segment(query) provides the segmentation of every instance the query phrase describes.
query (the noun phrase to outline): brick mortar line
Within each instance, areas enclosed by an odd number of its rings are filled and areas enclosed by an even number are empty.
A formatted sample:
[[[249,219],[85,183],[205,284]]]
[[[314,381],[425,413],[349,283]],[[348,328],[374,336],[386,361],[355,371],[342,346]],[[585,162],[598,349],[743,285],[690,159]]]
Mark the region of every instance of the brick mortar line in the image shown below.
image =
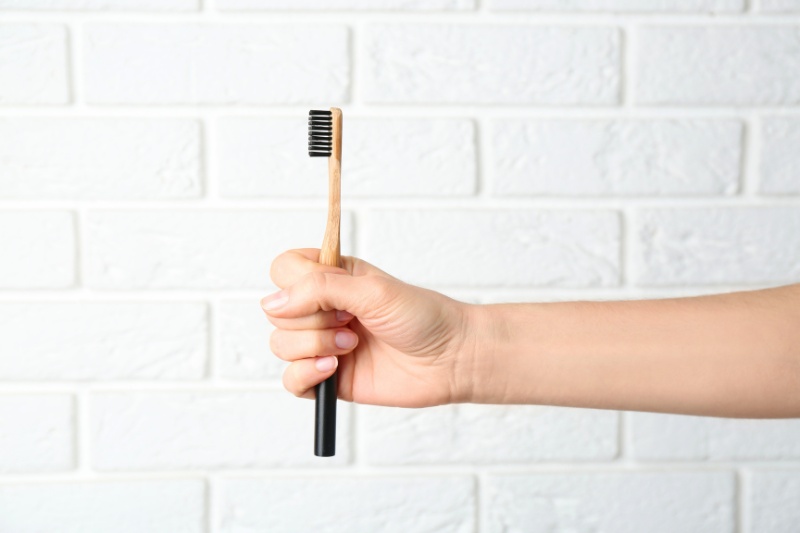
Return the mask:
[[[621,21],[668,26],[725,26],[732,25],[747,26],[792,25],[800,22],[800,10],[785,12],[659,12],[649,13],[617,12],[471,11],[430,12],[424,11],[314,11],[310,10],[278,11],[259,10],[245,11],[194,11],[190,12],[166,11],[143,12],[131,11],[22,11],[0,10],[4,23],[59,23],[83,22],[103,24],[203,24],[282,25],[288,23],[303,25],[333,24],[346,25],[355,21],[379,24],[408,25],[444,24],[464,26],[486,24],[544,27],[553,25],[582,27],[592,25],[615,25]]]
[[[746,503],[744,496],[745,485],[741,468],[736,468],[735,473],[734,515],[735,533],[744,533],[745,529],[744,515],[745,511]]]
[[[622,104],[607,106],[508,104],[475,103],[381,104],[339,102],[337,105],[345,111],[350,119],[369,120],[391,119],[414,120],[453,120],[560,121],[652,121],[685,120],[702,121],[735,120],[744,121],[753,114],[769,117],[781,117],[800,118],[800,105],[741,105],[635,105],[627,108]],[[188,104],[146,105],[128,104],[71,106],[67,105],[0,105],[2,120],[41,119],[116,119],[141,121],[154,120],[179,120],[196,121],[232,118],[255,118],[269,120],[291,119],[304,120],[312,103],[297,105],[272,104],[256,105]]]
[[[408,465],[386,466],[372,466],[362,471],[356,471],[349,465],[322,468],[316,467],[267,468],[242,470],[205,468],[194,470],[89,471],[84,473],[66,472],[60,474],[46,473],[14,474],[0,477],[0,486],[21,483],[35,483],[89,481],[94,482],[118,481],[202,479],[210,477],[232,479],[259,479],[270,480],[286,478],[300,479],[313,478],[335,479],[343,477],[362,479],[379,478],[405,478],[418,476],[434,478],[463,476],[470,477],[545,475],[562,474],[566,475],[579,474],[593,475],[650,473],[679,474],[734,472],[740,469],[751,471],[772,471],[777,467],[787,470],[800,469],[800,462],[788,461],[784,463],[767,462],[687,463],[671,464],[639,463],[628,465],[621,465],[609,462],[585,464],[574,463],[548,464],[525,463],[492,465],[457,464],[442,466]]]
[[[737,196],[710,195],[702,196],[588,196],[538,197],[465,196],[452,199],[445,197],[408,197],[403,199],[372,197],[355,197],[346,199],[347,205],[343,207],[344,212],[383,210],[399,211],[434,210],[443,213],[467,211],[519,210],[534,209],[587,211],[596,210],[600,211],[662,209],[730,208],[800,206],[800,194]],[[0,200],[0,211],[11,212],[40,212],[85,210],[90,216],[93,212],[123,212],[144,211],[182,213],[210,211],[237,213],[262,211],[272,213],[299,211],[324,211],[326,204],[325,197],[278,197],[274,199],[253,200],[219,199],[201,199],[190,201],[161,200],[120,202],[68,201],[52,201]]]
[[[75,467],[77,473],[87,473],[91,472],[90,444],[89,425],[90,415],[88,411],[89,395],[89,391],[83,386],[76,389],[72,399],[75,403],[75,417],[72,424],[74,432],[74,438],[76,445],[75,455],[76,461]]]

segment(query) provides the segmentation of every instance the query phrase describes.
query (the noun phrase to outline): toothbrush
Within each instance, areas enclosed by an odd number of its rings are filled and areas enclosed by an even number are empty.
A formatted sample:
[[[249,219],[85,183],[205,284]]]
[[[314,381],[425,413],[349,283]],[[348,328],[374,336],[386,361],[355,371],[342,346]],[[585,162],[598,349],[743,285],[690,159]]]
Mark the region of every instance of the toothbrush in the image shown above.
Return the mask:
[[[308,149],[310,157],[328,157],[329,188],[328,217],[319,259],[320,264],[340,267],[341,168],[342,122],[342,109],[332,108],[328,111],[322,110],[309,110],[309,138]],[[316,456],[328,457],[335,456],[337,393],[337,375],[335,373],[323,382],[316,386],[315,415],[315,435],[314,452]]]

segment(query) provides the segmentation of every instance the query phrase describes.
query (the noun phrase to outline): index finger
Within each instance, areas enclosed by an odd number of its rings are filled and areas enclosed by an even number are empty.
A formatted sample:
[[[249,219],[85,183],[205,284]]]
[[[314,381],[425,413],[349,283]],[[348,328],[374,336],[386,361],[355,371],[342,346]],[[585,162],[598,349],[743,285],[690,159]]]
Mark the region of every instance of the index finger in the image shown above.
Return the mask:
[[[318,263],[320,250],[316,248],[304,248],[289,250],[279,255],[272,263],[270,270],[270,276],[274,284],[280,288],[284,288],[295,283],[304,276],[312,272],[326,272],[340,274],[348,273],[348,269],[324,265]],[[342,260],[345,266],[351,262]]]

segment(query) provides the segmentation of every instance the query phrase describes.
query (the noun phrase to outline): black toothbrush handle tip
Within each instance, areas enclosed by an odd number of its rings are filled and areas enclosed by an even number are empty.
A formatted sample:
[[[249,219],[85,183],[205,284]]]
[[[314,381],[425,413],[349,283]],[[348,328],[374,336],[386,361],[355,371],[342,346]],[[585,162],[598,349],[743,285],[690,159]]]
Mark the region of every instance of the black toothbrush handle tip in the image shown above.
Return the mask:
[[[315,417],[315,435],[314,452],[316,456],[323,457],[330,457],[335,455],[336,433],[337,387],[337,374],[335,373],[324,381],[316,386]]]

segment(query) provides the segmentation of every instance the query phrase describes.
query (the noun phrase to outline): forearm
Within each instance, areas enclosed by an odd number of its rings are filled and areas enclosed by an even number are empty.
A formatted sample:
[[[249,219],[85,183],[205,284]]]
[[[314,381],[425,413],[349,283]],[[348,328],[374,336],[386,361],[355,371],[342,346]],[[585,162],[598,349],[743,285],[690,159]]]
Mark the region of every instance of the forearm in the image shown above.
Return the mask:
[[[539,304],[507,304],[473,307],[474,319],[481,337],[476,337],[471,401],[482,403],[522,403],[681,413],[733,417],[800,417],[800,285],[773,289],[694,298],[612,302],[582,302]]]

